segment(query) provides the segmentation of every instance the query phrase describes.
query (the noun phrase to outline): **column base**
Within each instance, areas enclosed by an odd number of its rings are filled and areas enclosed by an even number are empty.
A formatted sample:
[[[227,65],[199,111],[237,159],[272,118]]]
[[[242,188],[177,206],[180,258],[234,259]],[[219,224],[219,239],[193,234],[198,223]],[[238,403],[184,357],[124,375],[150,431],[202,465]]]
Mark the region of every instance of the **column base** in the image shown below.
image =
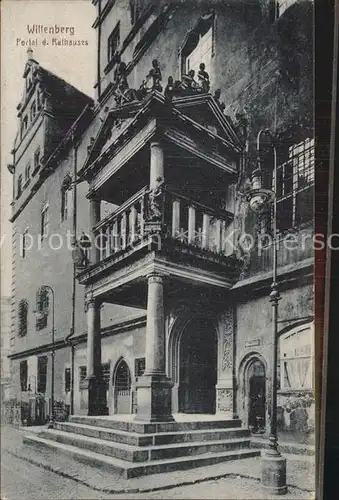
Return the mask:
[[[283,495],[287,493],[286,476],[286,459],[279,452],[273,453],[268,450],[263,450],[261,454],[262,462],[261,469],[262,475],[262,479],[261,483],[263,489],[267,495],[267,498],[272,495]]]
[[[93,416],[108,415],[108,409],[106,404],[105,389],[100,381],[94,376],[84,380],[84,388],[87,389],[88,395],[88,416]]]
[[[171,403],[171,394],[173,383],[167,379],[167,377],[163,375],[145,375],[139,378],[136,384],[137,394],[137,413],[134,420],[140,422],[148,423],[165,422],[173,422]]]

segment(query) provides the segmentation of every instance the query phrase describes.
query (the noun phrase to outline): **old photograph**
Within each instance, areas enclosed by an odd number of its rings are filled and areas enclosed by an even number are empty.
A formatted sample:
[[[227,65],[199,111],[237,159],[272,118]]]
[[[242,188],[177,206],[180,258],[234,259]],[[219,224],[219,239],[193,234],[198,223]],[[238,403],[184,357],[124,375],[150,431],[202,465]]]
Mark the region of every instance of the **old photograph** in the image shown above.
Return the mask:
[[[314,229],[314,109],[313,98],[314,44],[314,5],[312,0],[4,0],[1,5],[1,181],[1,497],[6,500],[138,498],[151,499],[236,499],[315,498],[316,415],[315,400],[314,251],[329,244]]]

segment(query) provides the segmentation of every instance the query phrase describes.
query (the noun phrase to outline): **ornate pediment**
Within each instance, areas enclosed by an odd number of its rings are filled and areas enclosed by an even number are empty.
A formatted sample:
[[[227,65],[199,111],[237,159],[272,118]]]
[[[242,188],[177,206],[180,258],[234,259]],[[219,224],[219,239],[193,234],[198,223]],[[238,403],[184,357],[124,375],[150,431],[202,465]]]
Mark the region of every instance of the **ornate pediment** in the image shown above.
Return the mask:
[[[201,95],[194,95],[186,97],[177,98],[173,100],[173,106],[187,116],[188,116],[211,132],[221,137],[226,139],[235,146],[242,147],[243,143],[243,138],[237,125],[233,123],[232,119],[228,116],[224,114],[224,104],[219,102],[219,98],[210,94],[205,94]]]

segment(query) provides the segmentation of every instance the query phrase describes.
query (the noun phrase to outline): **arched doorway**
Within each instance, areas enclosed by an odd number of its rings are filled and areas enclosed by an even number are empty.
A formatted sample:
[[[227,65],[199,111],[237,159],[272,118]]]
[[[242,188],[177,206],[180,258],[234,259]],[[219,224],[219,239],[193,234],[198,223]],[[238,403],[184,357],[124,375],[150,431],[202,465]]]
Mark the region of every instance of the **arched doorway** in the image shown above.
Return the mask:
[[[120,414],[127,414],[131,413],[131,376],[129,368],[125,360],[121,359],[117,364],[115,371],[113,383],[114,391],[114,397],[115,413]]]
[[[190,413],[215,413],[216,407],[216,391],[215,387],[217,382],[217,335],[214,326],[210,321],[202,319],[197,319],[189,322],[183,331],[180,339],[179,352],[179,383],[178,394],[179,412]]]
[[[266,419],[266,378],[265,367],[262,361],[257,358],[253,358],[248,365],[247,374],[248,400],[248,423],[249,427],[253,433],[262,433],[265,431]]]

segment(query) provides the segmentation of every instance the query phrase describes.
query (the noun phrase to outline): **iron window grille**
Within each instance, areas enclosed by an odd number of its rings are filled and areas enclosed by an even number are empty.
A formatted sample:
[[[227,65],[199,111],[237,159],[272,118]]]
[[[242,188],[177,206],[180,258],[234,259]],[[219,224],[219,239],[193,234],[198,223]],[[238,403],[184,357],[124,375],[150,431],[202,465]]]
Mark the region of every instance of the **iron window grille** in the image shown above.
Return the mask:
[[[27,335],[28,323],[28,302],[26,299],[22,299],[19,303],[18,314],[18,335],[19,337],[23,337]]]

